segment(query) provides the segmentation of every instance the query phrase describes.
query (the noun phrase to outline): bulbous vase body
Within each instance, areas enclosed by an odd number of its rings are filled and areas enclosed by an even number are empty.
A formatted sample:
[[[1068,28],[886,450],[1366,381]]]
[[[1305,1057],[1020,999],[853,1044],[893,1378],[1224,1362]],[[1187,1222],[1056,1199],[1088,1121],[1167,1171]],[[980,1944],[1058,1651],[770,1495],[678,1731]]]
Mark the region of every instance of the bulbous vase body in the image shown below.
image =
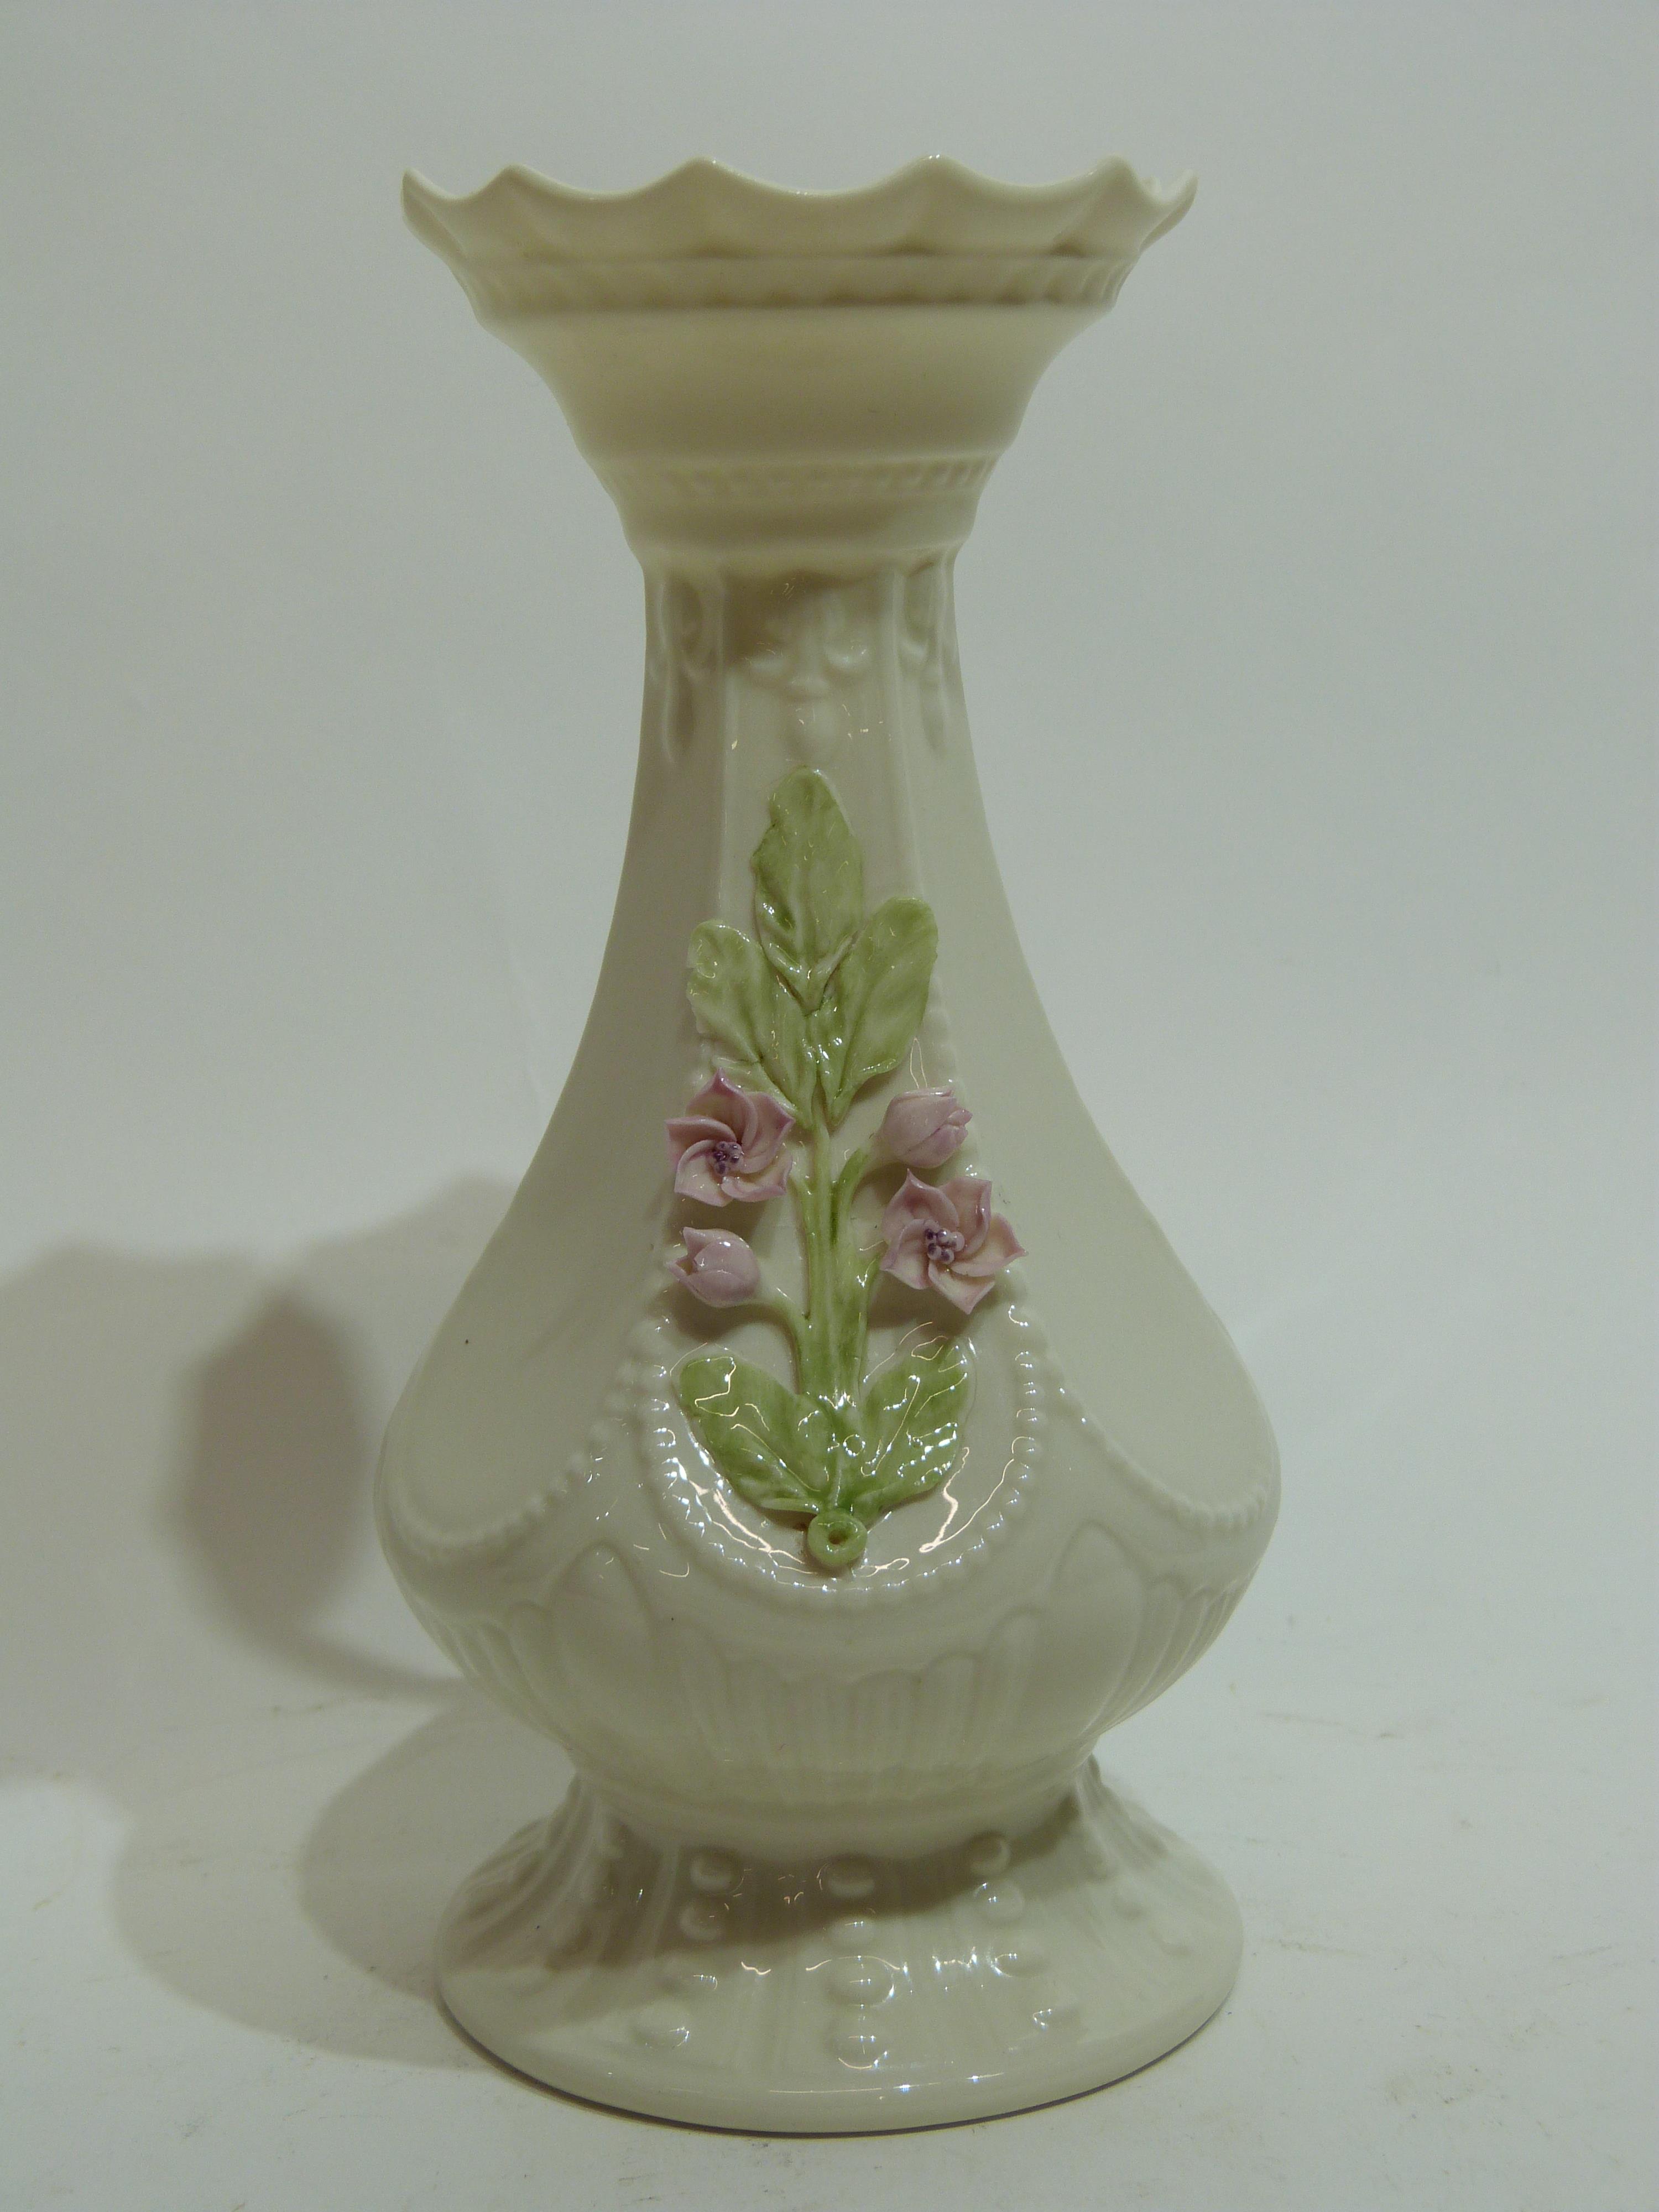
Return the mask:
[[[786,195],[698,164],[641,194],[595,200],[511,172],[468,203],[409,185],[410,220],[460,274],[481,316],[547,376],[617,505],[647,574],[647,659],[639,769],[623,882],[592,1013],[544,1146],[393,1416],[377,1490],[383,1544],[416,1613],[469,1676],[568,1750],[580,1778],[562,1812],[514,1842],[460,1893],[440,1942],[444,1994],[464,2025],[521,2069],[589,2096],[670,2116],[768,2130],[879,2128],[981,2115],[1096,2085],[1170,2048],[1216,2008],[1237,1969],[1237,1916],[1218,1875],[1098,1780],[1091,1747],[1192,1663],[1226,1621],[1268,1540],[1278,1498],[1272,1436],[1231,1346],[1103,1146],[1066,1072],[1020,955],[983,817],[957,672],[951,568],[984,481],[1053,352],[1106,307],[1139,251],[1185,209],[1113,164],[1071,186],[1018,192],[927,162],[862,195]]]

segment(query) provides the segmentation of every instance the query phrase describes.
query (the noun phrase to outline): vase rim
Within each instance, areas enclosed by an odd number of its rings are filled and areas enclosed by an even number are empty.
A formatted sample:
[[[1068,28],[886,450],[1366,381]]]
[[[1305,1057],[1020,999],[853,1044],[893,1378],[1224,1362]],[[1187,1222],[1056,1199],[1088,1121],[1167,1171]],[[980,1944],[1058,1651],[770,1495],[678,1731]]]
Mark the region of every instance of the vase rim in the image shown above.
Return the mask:
[[[593,194],[513,167],[469,198],[449,198],[411,173],[403,197],[410,226],[458,277],[481,323],[527,358],[558,396],[582,450],[617,501],[630,542],[646,565],[861,574],[872,562],[917,563],[963,542],[990,466],[1014,434],[1036,379],[1063,343],[1109,308],[1143,249],[1183,216],[1196,188],[1190,176],[1161,191],[1116,157],[1060,185],[1003,185],[935,155],[854,191],[793,191],[698,159],[632,192]]]
[[[690,160],[641,187],[617,192],[584,191],[514,164],[471,195],[447,195],[411,170],[404,179],[404,215],[418,235],[459,273],[505,261],[550,264],[916,257],[1058,258],[1129,262],[1186,213],[1197,187],[1189,172],[1166,188],[1143,178],[1122,157],[1109,156],[1080,176],[1045,185],[998,182],[939,153],[917,158],[872,185],[845,190],[809,190],[775,185],[705,157]]]

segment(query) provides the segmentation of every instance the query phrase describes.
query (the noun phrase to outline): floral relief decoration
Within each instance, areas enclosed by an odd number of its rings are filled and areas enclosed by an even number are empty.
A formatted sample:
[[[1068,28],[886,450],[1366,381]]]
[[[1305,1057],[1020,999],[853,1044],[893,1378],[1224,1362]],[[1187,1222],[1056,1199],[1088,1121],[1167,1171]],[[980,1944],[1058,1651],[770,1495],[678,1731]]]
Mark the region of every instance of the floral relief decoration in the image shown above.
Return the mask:
[[[769,824],[753,853],[755,935],[716,921],[700,925],[690,940],[687,992],[699,1025],[726,1063],[665,1127],[676,1194],[710,1208],[756,1207],[790,1194],[805,1267],[801,1300],[765,1282],[757,1254],[736,1228],[687,1225],[667,1267],[677,1285],[709,1307],[765,1315],[784,1328],[792,1349],[796,1387],[721,1349],[684,1360],[675,1382],[686,1417],[717,1470],[743,1498],[767,1513],[805,1522],[808,1557],[829,1572],[855,1564],[876,1517],[935,1488],[957,1465],[973,1382],[962,1326],[1022,1249],[981,1177],[931,1178],[960,1151],[970,1115],[949,1087],[894,1095],[872,1142],[842,1152],[834,1139],[858,1095],[901,1066],[925,1012],[938,945],[934,915],[922,899],[896,895],[865,911],[862,851],[826,778],[804,768],[782,779],[769,798]],[[963,1317],[868,1370],[870,1311],[884,1273],[914,1292],[936,1295]],[[859,1192],[898,1167],[905,1172],[877,1223],[853,1209]]]

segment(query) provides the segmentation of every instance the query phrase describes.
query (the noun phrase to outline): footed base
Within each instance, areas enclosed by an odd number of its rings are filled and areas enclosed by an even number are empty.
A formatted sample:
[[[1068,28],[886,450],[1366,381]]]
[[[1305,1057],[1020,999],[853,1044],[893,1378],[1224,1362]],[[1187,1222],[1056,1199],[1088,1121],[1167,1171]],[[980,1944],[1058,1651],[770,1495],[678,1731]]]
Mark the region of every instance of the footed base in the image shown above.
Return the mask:
[[[452,1903],[439,1938],[439,1986],[453,2015],[480,2044],[527,2075],[594,2101],[675,2120],[767,2133],[874,2131],[988,2118],[1097,2087],[1158,2058],[1201,2027],[1230,1992],[1241,1954],[1242,1925],[1230,1891],[1206,1861],[1106,1786],[1091,1760],[1058,1809],[1024,1837],[983,1833],[954,1849],[911,1859],[840,1858],[806,1867],[745,1860],[732,1851],[651,1843],[611,1819],[580,1779],[555,1817],[524,1830],[472,1876]]]

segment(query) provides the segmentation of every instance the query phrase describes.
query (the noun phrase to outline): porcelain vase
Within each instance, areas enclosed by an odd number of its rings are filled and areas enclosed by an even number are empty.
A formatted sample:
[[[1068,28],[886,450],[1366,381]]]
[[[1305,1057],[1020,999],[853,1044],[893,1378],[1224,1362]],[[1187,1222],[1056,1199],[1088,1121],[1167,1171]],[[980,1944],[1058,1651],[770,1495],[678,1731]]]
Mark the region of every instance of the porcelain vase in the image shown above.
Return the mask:
[[[1241,1921],[1219,1875],[1099,1776],[1095,1741],[1189,1667],[1227,1621],[1268,1540],[1279,1487],[1271,1431],[1233,1348],[1103,1146],[1066,1073],[1021,956],[984,819],[957,670],[951,571],[986,480],[1048,360],[1109,306],[1139,252],[1186,211],[1191,182],[1161,192],[1116,161],[1060,187],[1007,188],[933,159],[857,193],[794,194],[697,162],[635,194],[593,197],[513,168],[469,199],[406,180],[408,219],[459,277],[479,318],[546,378],[618,509],[645,574],[647,639],[640,761],[622,882],[592,1012],[544,1143],[395,1411],[377,1486],[383,1546],[416,1614],[467,1676],[570,1754],[570,1795],[463,1884],[437,1937],[443,1998],[478,2042],[542,2082],[644,2113],[770,2132],[890,2129],[982,2117],[1097,2087],[1169,2051],[1216,2011],[1237,1973]]]

